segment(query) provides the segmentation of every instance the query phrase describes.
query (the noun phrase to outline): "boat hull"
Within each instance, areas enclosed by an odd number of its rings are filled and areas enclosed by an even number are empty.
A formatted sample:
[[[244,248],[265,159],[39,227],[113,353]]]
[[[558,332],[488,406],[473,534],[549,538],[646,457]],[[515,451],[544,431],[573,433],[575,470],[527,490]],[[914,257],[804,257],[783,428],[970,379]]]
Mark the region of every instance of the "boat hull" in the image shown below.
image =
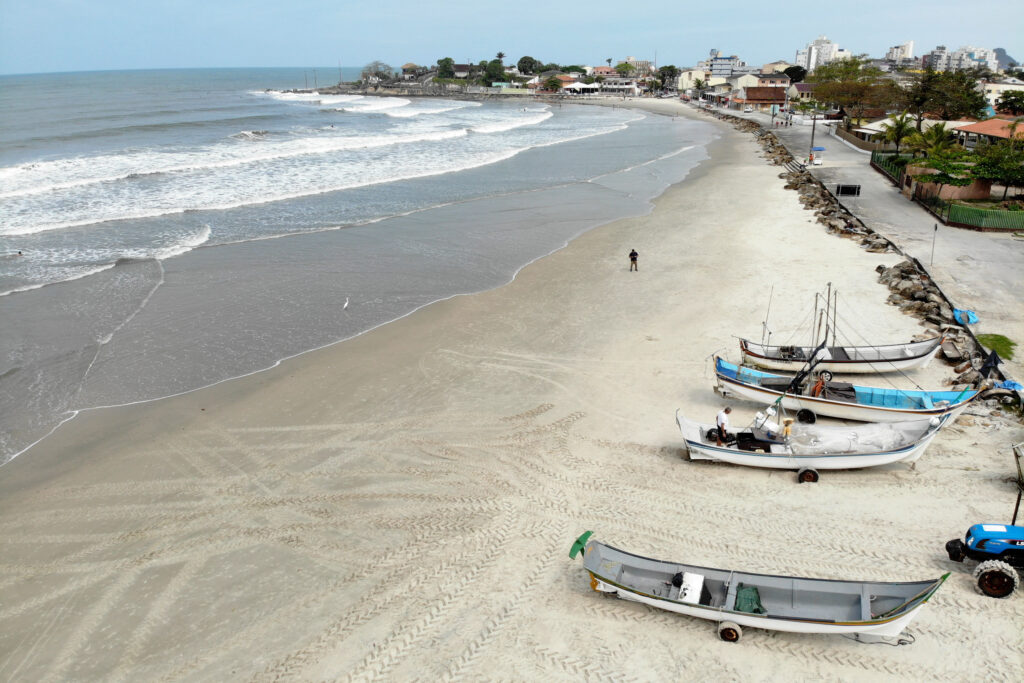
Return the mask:
[[[883,623],[857,622],[842,624],[772,618],[764,615],[756,615],[664,600],[634,592],[626,588],[607,583],[591,571],[591,586],[597,591],[616,594],[619,598],[646,604],[656,608],[692,617],[718,622],[729,621],[744,627],[795,633],[834,634],[868,634],[877,636],[894,638],[900,635],[914,619],[924,603],[895,619]]]
[[[954,419],[966,409],[977,392],[971,392],[971,398],[967,400],[941,408],[925,409],[906,409],[875,406],[779,392],[717,374],[718,386],[722,394],[730,394],[763,404],[775,404],[781,396],[781,407],[794,412],[804,409],[810,410],[817,415],[849,420],[871,422],[897,422],[949,415]]]
[[[946,580],[949,574],[934,580],[903,582],[855,581],[761,574],[658,560],[623,551],[591,538],[593,532],[586,532],[577,539],[569,553],[571,559],[583,552],[583,568],[588,572],[592,589],[675,613],[720,623],[729,622],[744,626],[795,633],[868,634],[885,637],[897,637]]]
[[[926,367],[934,356],[943,338],[934,338],[929,341],[878,347],[833,347],[832,352],[842,348],[847,359],[832,358],[818,362],[813,368],[819,372],[825,370],[835,373],[877,374],[906,371]],[[784,347],[764,346],[741,338],[740,342],[742,362],[756,365],[767,369],[797,372],[806,366],[811,350],[803,346],[795,357],[785,358],[778,351]]]
[[[810,454],[794,452],[792,447],[784,443],[772,445],[770,452],[755,452],[742,450],[734,445],[723,445],[707,442],[701,436],[713,429],[713,425],[705,425],[688,421],[677,410],[676,419],[690,458],[694,460],[714,460],[742,466],[797,471],[802,469],[831,470],[871,468],[901,462],[911,463],[920,458],[945,423],[951,418],[947,416],[937,419],[938,424],[931,425],[920,438],[912,443],[894,449],[843,453],[814,453]]]

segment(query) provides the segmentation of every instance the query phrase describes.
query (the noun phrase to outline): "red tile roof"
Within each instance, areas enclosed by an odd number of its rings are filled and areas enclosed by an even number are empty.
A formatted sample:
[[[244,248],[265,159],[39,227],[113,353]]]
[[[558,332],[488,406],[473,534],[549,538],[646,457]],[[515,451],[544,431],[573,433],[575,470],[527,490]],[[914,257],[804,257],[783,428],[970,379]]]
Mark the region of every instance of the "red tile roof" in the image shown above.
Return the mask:
[[[957,128],[957,131],[961,131],[998,138],[1009,139],[1010,135],[1009,127],[1012,122],[1003,119],[993,118]],[[1019,125],[1014,136],[1017,139],[1024,139],[1024,125]]]

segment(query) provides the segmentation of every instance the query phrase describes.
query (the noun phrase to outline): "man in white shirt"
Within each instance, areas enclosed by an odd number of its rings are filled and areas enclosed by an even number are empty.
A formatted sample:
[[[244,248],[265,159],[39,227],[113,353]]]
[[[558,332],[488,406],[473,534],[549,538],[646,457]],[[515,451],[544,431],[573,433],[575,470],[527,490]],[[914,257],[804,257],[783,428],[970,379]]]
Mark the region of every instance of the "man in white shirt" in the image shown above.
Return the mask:
[[[722,446],[726,440],[729,423],[728,414],[731,413],[731,407],[727,406],[718,413],[716,420],[717,429],[716,442],[718,446]]]

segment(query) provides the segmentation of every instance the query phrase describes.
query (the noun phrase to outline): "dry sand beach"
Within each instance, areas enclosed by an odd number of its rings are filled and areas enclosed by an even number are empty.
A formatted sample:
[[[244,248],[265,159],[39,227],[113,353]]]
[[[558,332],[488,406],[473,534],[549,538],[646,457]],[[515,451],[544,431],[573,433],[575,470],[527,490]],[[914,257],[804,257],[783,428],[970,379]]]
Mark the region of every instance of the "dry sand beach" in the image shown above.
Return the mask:
[[[977,521],[1009,521],[1014,499],[1010,443],[1024,439],[1022,425],[979,406],[943,432],[916,465],[824,474],[817,485],[797,485],[793,474],[685,460],[674,418],[676,408],[710,423],[723,402],[713,391],[708,355],[723,350],[736,359],[736,334],[759,338],[770,286],[777,339],[805,315],[816,292],[832,281],[867,338],[897,342],[925,329],[890,305],[873,268],[901,257],[864,252],[855,242],[828,235],[764,161],[753,139],[723,124],[709,160],[658,199],[651,215],[605,225],[522,270],[513,282],[496,290],[441,302],[352,340],[293,359],[270,371],[159,402],[84,414],[0,470],[0,679],[29,681],[252,680],[1019,680],[1024,654],[1024,599],[993,600],[975,593],[968,568],[947,561],[942,545]],[[732,569],[845,579],[916,580],[953,575],[910,627],[916,643],[901,647],[861,644],[845,638],[748,630],[738,645],[719,641],[713,624],[594,594],[581,565],[567,557],[572,540],[589,528],[603,541],[640,554]],[[953,372],[938,361],[914,376],[922,386],[938,388]],[[733,425],[744,425],[757,407],[734,402]],[[677,102],[645,105],[689,116]],[[627,252],[639,251],[639,272],[629,272]]]

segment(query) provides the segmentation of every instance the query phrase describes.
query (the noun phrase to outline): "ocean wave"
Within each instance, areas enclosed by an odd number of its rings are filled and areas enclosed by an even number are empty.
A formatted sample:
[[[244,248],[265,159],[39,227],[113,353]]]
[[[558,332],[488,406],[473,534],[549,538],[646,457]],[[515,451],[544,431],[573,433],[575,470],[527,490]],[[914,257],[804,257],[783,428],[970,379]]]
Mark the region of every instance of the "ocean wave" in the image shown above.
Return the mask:
[[[243,130],[238,133],[231,135],[232,138],[248,140],[253,140],[262,139],[269,135],[269,131],[265,130]]]
[[[81,279],[114,268],[117,263],[109,263],[86,268],[71,275],[50,281],[35,283],[14,288],[0,292],[0,297],[23,292],[39,289],[48,286]]]
[[[476,133],[489,134],[504,132],[527,126],[536,125],[552,117],[553,113],[549,111],[545,111],[533,116],[523,117],[516,119],[486,123],[471,127],[471,131]]]
[[[209,152],[181,155],[180,162],[141,171],[112,172],[108,175],[95,175],[65,182],[44,182],[52,178],[70,174],[75,171],[88,172],[96,168],[141,165],[152,160],[156,162],[163,161],[168,155],[154,152],[125,159],[125,154],[102,157],[83,157],[54,161],[32,163],[0,170],[0,180],[11,179],[16,177],[11,171],[31,172],[32,180],[22,177],[21,182],[27,186],[0,193],[0,198],[17,198],[85,187],[91,185],[129,180],[137,180],[159,174],[205,171],[310,155],[326,154],[341,151],[446,140],[467,135],[466,129],[450,129],[432,132],[411,133],[403,135],[355,136],[346,135],[327,137],[315,136],[277,142],[273,147],[263,146],[232,150],[221,150],[222,158],[203,159]],[[84,224],[80,222],[69,222],[43,229],[0,229],[0,235],[21,235]]]

